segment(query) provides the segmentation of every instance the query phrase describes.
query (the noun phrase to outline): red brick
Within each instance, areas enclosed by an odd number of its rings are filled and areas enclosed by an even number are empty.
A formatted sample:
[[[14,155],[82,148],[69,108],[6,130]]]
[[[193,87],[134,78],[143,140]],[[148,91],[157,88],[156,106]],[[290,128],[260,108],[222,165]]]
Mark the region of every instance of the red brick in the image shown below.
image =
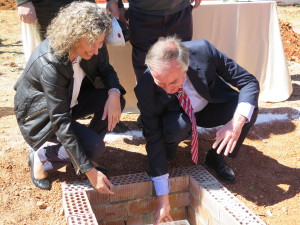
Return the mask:
[[[187,207],[183,207],[181,208],[171,209],[170,212],[170,214],[174,221],[180,220],[184,220],[187,219],[187,215],[186,211]]]
[[[170,204],[171,208],[184,207],[189,205],[189,193],[187,192],[183,192],[185,193],[170,194],[169,196]]]
[[[127,218],[126,223],[126,225],[139,225],[144,224],[143,219],[143,217],[141,216],[137,216],[135,217],[131,217]]]
[[[96,204],[109,203],[110,201],[110,195],[106,194],[101,194],[95,190],[93,189],[94,190],[90,190],[86,191],[86,193],[90,202],[90,203],[92,207]]]
[[[190,202],[189,207],[192,208],[196,218],[199,220],[200,217],[202,219],[200,220],[206,224],[208,224],[210,216],[210,214],[206,208],[202,205],[200,201],[195,198],[191,193],[190,196]]]
[[[144,220],[143,215],[139,215],[141,216],[131,217],[129,217],[125,219],[113,220],[107,221],[105,221],[101,224],[106,225],[125,225],[123,224],[130,225],[140,225],[144,224]]]
[[[114,195],[110,195],[110,202],[134,199],[144,197],[150,197],[152,194],[152,184],[151,180],[146,182],[134,183],[132,184],[116,185],[111,189],[114,193]]]
[[[124,224],[124,219],[122,220],[116,220],[106,221],[102,223],[101,224],[101,225],[124,225],[125,223]],[[99,222],[99,225],[100,225],[100,224]]]
[[[128,204],[128,215],[130,216],[138,214],[146,213],[148,212],[155,211],[157,208],[157,197],[152,197],[150,198],[142,199],[131,201]]]
[[[197,223],[195,212],[193,208],[189,207],[188,208],[188,220],[190,224],[191,225],[201,225]]]
[[[199,200],[201,200],[203,196],[202,191],[202,189],[198,182],[192,177],[190,175],[189,180],[189,190],[191,194]]]
[[[98,193],[97,191],[93,189],[87,190],[87,195],[90,201],[91,205],[98,204],[106,203],[130,199],[133,199],[142,197],[151,196],[152,194],[152,183],[146,173],[136,173],[138,174],[133,174],[111,177],[110,180],[113,185],[114,185],[111,190],[115,193],[112,195],[107,195]]]
[[[189,181],[189,177],[186,175],[182,176],[172,177],[169,178],[171,188],[170,189],[170,193],[182,191],[188,191]]]
[[[169,175],[171,188],[170,192],[186,191],[188,190],[189,178],[187,173],[181,168],[174,168],[170,170],[169,171]]]
[[[94,214],[95,214],[98,221],[109,220],[117,219],[122,218],[126,218],[128,213],[127,210],[127,203],[121,203],[117,204],[110,204],[95,206],[93,208]]]

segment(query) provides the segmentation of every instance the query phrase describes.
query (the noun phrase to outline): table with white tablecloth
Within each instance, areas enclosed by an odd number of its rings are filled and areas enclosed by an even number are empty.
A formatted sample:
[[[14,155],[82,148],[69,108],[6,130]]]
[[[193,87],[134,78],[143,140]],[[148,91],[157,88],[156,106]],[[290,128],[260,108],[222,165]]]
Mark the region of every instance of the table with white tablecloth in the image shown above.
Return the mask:
[[[215,45],[221,51],[256,76],[259,81],[261,90],[259,100],[267,102],[277,102],[286,100],[292,94],[292,85],[285,58],[277,15],[276,2],[272,1],[261,2],[207,2],[203,1],[199,7],[193,10],[193,24],[194,32],[193,39],[206,39]],[[136,105],[136,99],[133,90],[136,84],[134,72],[132,67],[131,56],[131,46],[128,41],[125,47],[115,47],[109,46],[110,61],[118,73],[121,82],[127,91],[126,98],[127,101],[126,106],[126,112],[138,112]]]

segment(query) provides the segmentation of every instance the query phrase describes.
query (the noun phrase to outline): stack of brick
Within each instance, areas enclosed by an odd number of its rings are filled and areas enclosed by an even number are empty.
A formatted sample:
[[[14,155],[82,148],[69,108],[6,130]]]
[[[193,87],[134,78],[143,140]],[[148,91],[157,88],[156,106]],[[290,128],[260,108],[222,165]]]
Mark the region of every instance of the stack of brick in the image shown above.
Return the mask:
[[[103,195],[94,190],[88,181],[63,184],[63,204],[68,225],[76,225],[80,224],[93,225],[99,224],[104,225],[136,225],[151,224],[153,220],[158,204],[152,181],[146,173],[139,173],[135,174],[111,177],[110,180],[114,186],[111,190],[116,194],[112,195]],[[255,214],[242,203],[201,166],[191,166],[193,167],[175,168],[169,171],[171,188],[169,196],[170,200],[171,209],[170,213],[174,220],[183,220],[187,219],[191,225],[205,225],[210,224],[229,225],[241,225],[245,224],[258,225],[266,225]]]

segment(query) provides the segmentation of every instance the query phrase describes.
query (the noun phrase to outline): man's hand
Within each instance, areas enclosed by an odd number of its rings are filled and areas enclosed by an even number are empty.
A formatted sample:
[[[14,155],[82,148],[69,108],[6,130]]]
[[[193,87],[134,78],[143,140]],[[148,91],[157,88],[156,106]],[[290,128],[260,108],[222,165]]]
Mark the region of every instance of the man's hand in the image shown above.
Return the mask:
[[[37,20],[36,12],[34,7],[32,3],[33,2],[27,2],[18,6],[18,14],[21,21],[25,23],[31,24],[36,22]]]
[[[190,0],[191,3],[195,2],[194,6],[192,7],[195,8],[196,8],[201,4],[202,0]]]
[[[120,95],[117,91],[113,90],[109,92],[109,94],[108,98],[104,107],[104,111],[103,113],[102,120],[105,120],[107,116],[108,120],[108,130],[111,131],[113,130],[116,125],[120,120],[121,112]]]
[[[89,180],[93,186],[99,193],[106,194],[115,194],[109,189],[113,187],[113,185],[107,178],[104,174],[94,168],[85,173],[87,176]]]
[[[227,123],[218,130],[216,134],[216,140],[213,145],[212,148],[216,149],[218,145],[217,153],[220,154],[225,146],[226,146],[226,148],[224,152],[225,157],[226,156],[230,153],[232,153],[236,145],[238,139],[241,133],[241,131],[247,119],[243,116],[238,114],[235,114],[233,118]]]
[[[118,4],[118,0],[111,0],[107,2],[106,7],[107,11],[110,13],[111,17],[115,17],[119,19],[120,15],[119,14]]]
[[[156,212],[153,225],[157,225],[162,222],[169,222],[173,221],[172,217],[170,215],[170,207],[168,194],[166,194],[164,195],[158,196],[158,201],[159,203],[158,208]]]

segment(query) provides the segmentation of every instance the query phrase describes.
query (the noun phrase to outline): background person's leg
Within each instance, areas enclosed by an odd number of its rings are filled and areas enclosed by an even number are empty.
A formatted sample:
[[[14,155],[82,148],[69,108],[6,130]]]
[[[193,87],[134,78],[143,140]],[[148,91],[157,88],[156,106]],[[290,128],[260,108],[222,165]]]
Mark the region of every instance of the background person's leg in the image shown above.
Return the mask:
[[[52,22],[51,21],[56,15],[61,7],[65,6],[70,3],[74,1],[72,0],[64,0],[60,1],[52,0],[39,0],[37,1],[33,1],[33,5],[34,5],[38,21],[38,22],[40,25],[40,30],[41,38],[44,40],[46,38],[45,36],[47,29],[48,25]]]
[[[130,41],[133,47],[132,52],[132,62],[136,77],[138,83],[147,68],[145,64],[145,59],[149,49],[160,37],[164,37],[176,34],[178,38],[182,39],[182,41],[188,41],[192,39],[192,35],[193,33],[192,28],[193,26],[192,21],[192,17],[191,8],[187,6],[187,8],[179,12],[170,15],[164,16],[157,16],[149,15],[137,12],[129,9],[127,15],[129,19]]]

